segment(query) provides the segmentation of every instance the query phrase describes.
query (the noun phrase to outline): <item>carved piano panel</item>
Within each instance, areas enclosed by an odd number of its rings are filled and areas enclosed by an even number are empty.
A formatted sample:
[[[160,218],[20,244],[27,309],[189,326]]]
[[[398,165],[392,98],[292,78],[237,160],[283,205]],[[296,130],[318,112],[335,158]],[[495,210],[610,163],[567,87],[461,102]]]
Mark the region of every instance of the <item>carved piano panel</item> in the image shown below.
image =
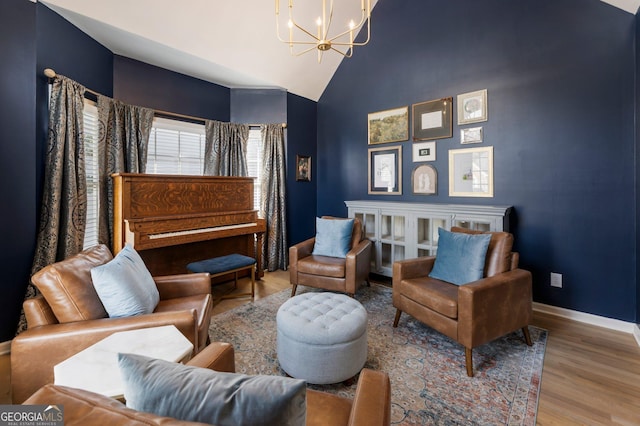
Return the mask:
[[[153,275],[161,275],[186,272],[186,265],[191,262],[232,253],[239,253],[256,258],[258,265],[258,276],[262,277],[261,254],[262,236],[266,229],[265,220],[257,218],[257,211],[253,210],[253,178],[236,177],[131,174],[130,173],[114,174],[114,253],[119,252],[128,242],[138,251]]]

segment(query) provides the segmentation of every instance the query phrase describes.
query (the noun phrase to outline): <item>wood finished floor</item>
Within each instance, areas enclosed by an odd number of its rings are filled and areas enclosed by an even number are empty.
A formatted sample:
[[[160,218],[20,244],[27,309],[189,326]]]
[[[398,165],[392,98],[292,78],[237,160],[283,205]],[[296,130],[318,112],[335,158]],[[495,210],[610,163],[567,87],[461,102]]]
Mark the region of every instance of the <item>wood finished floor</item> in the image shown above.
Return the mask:
[[[545,356],[537,418],[537,425],[640,425],[640,349],[631,335],[535,312],[533,325],[547,329],[549,334]],[[256,286],[256,299],[261,298],[290,287],[287,271],[277,271],[266,275]],[[0,404],[10,404],[10,357],[4,354],[0,359]],[[212,313],[217,314],[249,302],[248,298],[220,300],[215,306]],[[213,289],[214,298],[232,292],[231,285],[224,284]],[[245,278],[237,291],[246,291],[250,282]]]

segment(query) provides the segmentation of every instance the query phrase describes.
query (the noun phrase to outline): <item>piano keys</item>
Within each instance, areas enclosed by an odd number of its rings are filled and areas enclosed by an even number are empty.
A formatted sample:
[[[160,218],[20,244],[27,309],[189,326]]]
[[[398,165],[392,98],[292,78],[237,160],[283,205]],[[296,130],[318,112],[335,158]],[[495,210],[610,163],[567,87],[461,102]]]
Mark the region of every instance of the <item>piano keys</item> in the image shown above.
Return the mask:
[[[186,265],[191,262],[233,253],[237,253],[256,258],[257,264],[257,277],[263,276],[261,256],[263,235],[266,230],[266,221],[257,217],[257,211],[253,209],[253,188],[254,178],[244,177],[197,176],[119,173],[113,175],[114,183],[114,253],[119,252],[129,242],[140,254],[152,275],[166,275],[187,272]]]

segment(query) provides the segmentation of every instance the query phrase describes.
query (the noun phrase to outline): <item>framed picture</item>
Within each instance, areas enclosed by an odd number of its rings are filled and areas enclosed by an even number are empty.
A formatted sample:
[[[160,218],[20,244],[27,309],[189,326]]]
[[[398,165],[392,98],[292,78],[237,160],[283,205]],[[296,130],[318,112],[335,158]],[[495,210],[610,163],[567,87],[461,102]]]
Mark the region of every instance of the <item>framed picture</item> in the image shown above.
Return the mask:
[[[493,146],[488,147],[470,148],[449,150],[449,196],[474,197],[493,197]]]
[[[461,144],[466,144],[481,143],[483,140],[483,136],[482,127],[476,127],[472,128],[466,128],[460,130],[460,136]]]
[[[412,105],[413,140],[428,140],[446,138],[452,137],[452,97],[429,101]]]
[[[391,142],[404,141],[408,140],[408,106],[397,108],[368,114],[368,144],[378,144]]]
[[[437,193],[437,170],[431,165],[420,165],[415,167],[412,173],[412,189],[414,194],[429,195],[433,195]]]
[[[368,194],[393,195],[398,195],[402,193],[402,146],[393,146],[395,147],[375,148],[368,149]]]
[[[457,96],[457,121],[458,125],[480,122],[486,121],[488,120],[487,109],[487,89],[461,94]]]
[[[422,142],[420,143],[414,143],[412,149],[413,147],[413,162],[432,161],[436,160],[436,142]]]
[[[309,156],[296,155],[296,181],[311,181],[311,157]]]

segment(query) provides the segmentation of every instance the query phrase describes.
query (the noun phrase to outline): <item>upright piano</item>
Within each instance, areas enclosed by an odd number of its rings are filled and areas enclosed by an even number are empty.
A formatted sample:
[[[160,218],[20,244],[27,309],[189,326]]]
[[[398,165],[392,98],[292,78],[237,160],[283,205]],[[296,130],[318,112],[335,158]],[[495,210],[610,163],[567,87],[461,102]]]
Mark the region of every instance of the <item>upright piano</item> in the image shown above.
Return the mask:
[[[256,258],[257,263],[257,277],[263,276],[261,253],[263,236],[266,229],[265,220],[258,218],[257,211],[253,209],[254,177],[197,176],[119,173],[112,175],[114,186],[114,254],[119,252],[129,242],[141,256],[153,276],[187,273],[186,265],[191,262],[233,253],[237,253]]]

